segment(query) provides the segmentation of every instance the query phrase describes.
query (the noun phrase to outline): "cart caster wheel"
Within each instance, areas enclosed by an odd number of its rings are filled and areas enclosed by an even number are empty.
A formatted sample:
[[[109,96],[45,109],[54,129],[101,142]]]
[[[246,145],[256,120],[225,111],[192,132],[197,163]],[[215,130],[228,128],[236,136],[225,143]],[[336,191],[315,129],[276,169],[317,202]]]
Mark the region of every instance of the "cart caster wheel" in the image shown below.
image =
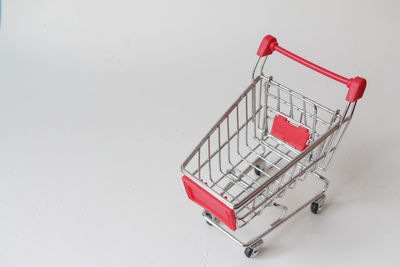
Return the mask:
[[[218,219],[213,215],[209,212],[205,210],[203,212],[203,216],[206,217],[215,223],[218,223]],[[207,220],[205,220],[206,222],[209,226],[213,226],[213,224],[212,224]]]
[[[311,212],[315,214],[316,214],[320,213],[322,209],[325,202],[326,197],[324,194],[322,197],[311,203]]]
[[[255,251],[251,248],[249,247],[247,247],[244,252],[244,255],[245,253],[246,257],[251,258],[255,257],[256,255]]]
[[[258,242],[253,245],[249,247],[246,247],[244,254],[249,258],[253,258],[259,253],[259,249],[261,248],[263,244],[263,240],[259,240]]]
[[[256,165],[256,168],[254,168],[254,171],[257,176],[260,176],[261,174],[261,170],[260,172],[261,166],[260,165]]]

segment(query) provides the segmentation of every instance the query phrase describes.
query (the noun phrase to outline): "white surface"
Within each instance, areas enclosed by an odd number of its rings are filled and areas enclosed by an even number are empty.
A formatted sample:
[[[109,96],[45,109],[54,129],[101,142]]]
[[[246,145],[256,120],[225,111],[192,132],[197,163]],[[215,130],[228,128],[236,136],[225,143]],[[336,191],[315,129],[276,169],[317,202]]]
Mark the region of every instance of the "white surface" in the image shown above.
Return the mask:
[[[105,266],[398,266],[398,250],[400,214],[397,205],[400,201],[398,168],[399,133],[398,90],[400,5],[398,1],[210,1],[50,1],[4,1],[0,48],[0,267]],[[275,34],[282,46],[346,76],[362,75],[368,79],[368,86],[334,164],[326,176],[331,179],[326,209],[319,217],[304,211],[265,239],[265,251],[257,258],[251,261],[244,257],[243,250],[220,233],[206,225],[200,216],[201,210],[187,199],[180,178],[180,164],[205,133],[248,84],[258,45],[264,34]],[[278,55],[272,55],[268,68],[277,80],[335,108],[343,108],[346,88],[304,69]]]

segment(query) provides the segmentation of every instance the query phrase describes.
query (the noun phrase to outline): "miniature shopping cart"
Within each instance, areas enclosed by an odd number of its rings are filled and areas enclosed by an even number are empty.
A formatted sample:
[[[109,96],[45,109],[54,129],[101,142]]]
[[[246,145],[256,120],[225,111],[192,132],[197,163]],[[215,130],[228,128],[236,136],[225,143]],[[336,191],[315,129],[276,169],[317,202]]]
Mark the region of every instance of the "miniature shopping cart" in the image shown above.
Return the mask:
[[[320,213],[325,200],[325,192],[328,186],[328,180],[319,173],[327,169],[352,118],[357,102],[362,96],[366,87],[366,80],[359,77],[348,79],[314,64],[292,53],[278,45],[277,40],[268,34],[263,40],[257,53],[258,59],[252,75],[253,81],[228,110],[218,121],[189,156],[182,165],[183,181],[188,197],[204,208],[203,215],[207,223],[216,227],[244,248],[246,257],[255,257],[263,243],[263,237],[304,208],[310,205],[312,213]],[[267,58],[274,50],[322,74],[347,85],[348,91],[346,98],[347,104],[343,112],[326,107],[279,83],[271,77],[265,76],[263,70]],[[290,191],[307,178],[322,182],[322,190],[290,212],[281,202]],[[260,216],[266,208],[277,209],[276,217],[266,230],[247,241],[241,241],[234,231],[248,225],[255,218]],[[261,73],[255,78],[257,72]]]

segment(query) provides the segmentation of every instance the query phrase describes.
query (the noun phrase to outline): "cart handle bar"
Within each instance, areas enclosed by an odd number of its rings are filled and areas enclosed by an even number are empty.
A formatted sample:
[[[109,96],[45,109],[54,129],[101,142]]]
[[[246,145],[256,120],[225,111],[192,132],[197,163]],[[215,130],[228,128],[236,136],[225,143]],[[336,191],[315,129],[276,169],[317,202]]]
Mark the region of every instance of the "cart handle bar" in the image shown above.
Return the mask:
[[[273,53],[273,51],[276,51],[307,67],[316,71],[322,74],[346,85],[349,89],[346,98],[347,101],[354,102],[362,97],[366,87],[366,81],[364,78],[358,77],[348,79],[331,71],[321,67],[291,52],[279,46],[276,38],[270,35],[266,35],[262,41],[258,50],[257,55],[260,57],[264,57]]]

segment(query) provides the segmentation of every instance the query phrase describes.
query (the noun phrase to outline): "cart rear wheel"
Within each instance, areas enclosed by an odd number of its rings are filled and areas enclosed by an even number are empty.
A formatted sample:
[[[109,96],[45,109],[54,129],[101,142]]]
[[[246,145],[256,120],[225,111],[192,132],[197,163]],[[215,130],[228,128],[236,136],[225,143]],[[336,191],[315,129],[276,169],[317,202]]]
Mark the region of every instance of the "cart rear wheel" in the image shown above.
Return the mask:
[[[325,202],[326,196],[324,195],[310,204],[312,205],[310,206],[311,210],[312,213],[316,214],[320,213],[323,208]]]
[[[260,165],[256,165],[256,168],[254,168],[254,171],[257,176],[260,176],[261,174],[261,170],[260,172],[261,166]]]

